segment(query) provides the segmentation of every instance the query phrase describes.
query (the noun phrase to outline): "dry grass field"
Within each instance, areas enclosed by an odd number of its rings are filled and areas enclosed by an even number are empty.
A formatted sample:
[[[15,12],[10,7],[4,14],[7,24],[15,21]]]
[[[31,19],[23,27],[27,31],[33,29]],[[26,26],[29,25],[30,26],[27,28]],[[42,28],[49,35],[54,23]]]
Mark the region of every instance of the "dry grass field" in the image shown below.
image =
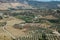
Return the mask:
[[[23,31],[26,29],[21,30],[13,28],[14,23],[15,24],[18,24],[24,21],[22,20],[17,19],[13,18],[9,18],[12,20],[7,20],[7,25],[5,26],[6,30],[16,37],[23,35],[25,35],[25,33]]]
[[[8,33],[7,35],[7,33],[3,31],[2,27],[0,27],[0,40],[12,40],[12,39],[9,35]]]
[[[1,25],[0,30],[0,40],[12,40],[12,39],[9,33],[8,33],[9,31],[12,35],[16,36],[14,37],[21,35],[19,34],[23,35],[24,33],[23,34],[22,30],[15,29],[12,27],[14,24],[18,24],[22,22],[22,20],[16,19],[12,17],[6,19],[0,20],[0,22],[5,22],[6,20],[7,23],[8,24],[2,27]],[[2,28],[5,27],[6,29],[6,30],[4,29]],[[5,31],[7,30],[8,32],[7,32]]]
[[[26,34],[26,32],[23,32],[27,29],[21,29],[23,30],[17,29],[16,30],[13,26],[14,24],[18,24],[22,22],[23,22],[23,20],[19,20],[19,19],[14,18],[12,19],[8,21],[7,20],[7,24],[5,28],[8,30],[6,31],[8,31],[13,35],[16,37],[23,36],[27,35]],[[50,27],[50,24],[45,24],[47,23],[44,24],[43,22],[42,24],[38,24],[39,25],[43,27],[47,27],[45,26]],[[29,25],[28,23],[27,25]],[[33,26],[33,23],[32,24]],[[31,25],[31,24],[30,23],[30,25]],[[36,25],[37,25],[37,24],[36,24]]]

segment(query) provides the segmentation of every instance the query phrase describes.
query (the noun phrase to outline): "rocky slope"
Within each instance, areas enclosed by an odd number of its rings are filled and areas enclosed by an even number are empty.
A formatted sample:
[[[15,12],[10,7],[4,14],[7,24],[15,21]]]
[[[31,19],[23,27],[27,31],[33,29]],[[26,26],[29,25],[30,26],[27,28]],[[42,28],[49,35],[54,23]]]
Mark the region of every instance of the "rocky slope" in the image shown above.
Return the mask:
[[[17,0],[0,0],[0,10],[5,10],[9,9],[7,10],[12,9],[32,9],[33,7],[29,5],[26,1],[22,1],[24,2]]]
[[[28,4],[16,3],[0,3],[0,10],[6,10],[11,8],[18,9],[32,9],[32,6],[28,5]]]

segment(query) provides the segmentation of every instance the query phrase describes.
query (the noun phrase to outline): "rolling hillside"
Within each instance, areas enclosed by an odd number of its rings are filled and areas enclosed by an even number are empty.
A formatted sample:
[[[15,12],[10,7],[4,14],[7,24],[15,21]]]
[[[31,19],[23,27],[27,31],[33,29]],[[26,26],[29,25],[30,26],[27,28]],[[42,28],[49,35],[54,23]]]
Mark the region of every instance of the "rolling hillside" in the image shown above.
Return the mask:
[[[31,6],[27,4],[17,3],[0,3],[0,10],[6,10],[10,8],[15,9],[28,9],[33,8]]]
[[[25,0],[0,0],[0,10],[4,10],[11,9],[33,9],[37,8],[40,9],[44,8],[53,9],[51,8],[55,9],[60,8],[60,2],[56,1],[44,2],[33,1]]]
[[[29,5],[25,0],[24,3],[18,0],[0,0],[0,10],[4,10],[15,9],[32,9],[33,7]],[[18,1],[19,1],[19,2],[18,3]]]

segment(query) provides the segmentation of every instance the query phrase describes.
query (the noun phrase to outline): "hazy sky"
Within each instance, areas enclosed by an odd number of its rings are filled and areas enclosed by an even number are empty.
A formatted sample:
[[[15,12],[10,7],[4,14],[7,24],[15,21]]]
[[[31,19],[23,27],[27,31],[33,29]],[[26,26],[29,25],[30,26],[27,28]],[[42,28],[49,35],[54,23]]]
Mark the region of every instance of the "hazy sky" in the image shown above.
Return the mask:
[[[34,0],[37,1],[60,1],[60,0]]]

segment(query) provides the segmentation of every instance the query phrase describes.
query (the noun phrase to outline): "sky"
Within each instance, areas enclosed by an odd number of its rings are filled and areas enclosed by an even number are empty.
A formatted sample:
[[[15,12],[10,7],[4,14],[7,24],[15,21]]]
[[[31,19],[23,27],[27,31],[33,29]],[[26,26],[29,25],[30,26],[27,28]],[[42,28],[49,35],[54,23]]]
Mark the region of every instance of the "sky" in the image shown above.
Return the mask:
[[[36,1],[60,1],[60,0],[33,0]]]

